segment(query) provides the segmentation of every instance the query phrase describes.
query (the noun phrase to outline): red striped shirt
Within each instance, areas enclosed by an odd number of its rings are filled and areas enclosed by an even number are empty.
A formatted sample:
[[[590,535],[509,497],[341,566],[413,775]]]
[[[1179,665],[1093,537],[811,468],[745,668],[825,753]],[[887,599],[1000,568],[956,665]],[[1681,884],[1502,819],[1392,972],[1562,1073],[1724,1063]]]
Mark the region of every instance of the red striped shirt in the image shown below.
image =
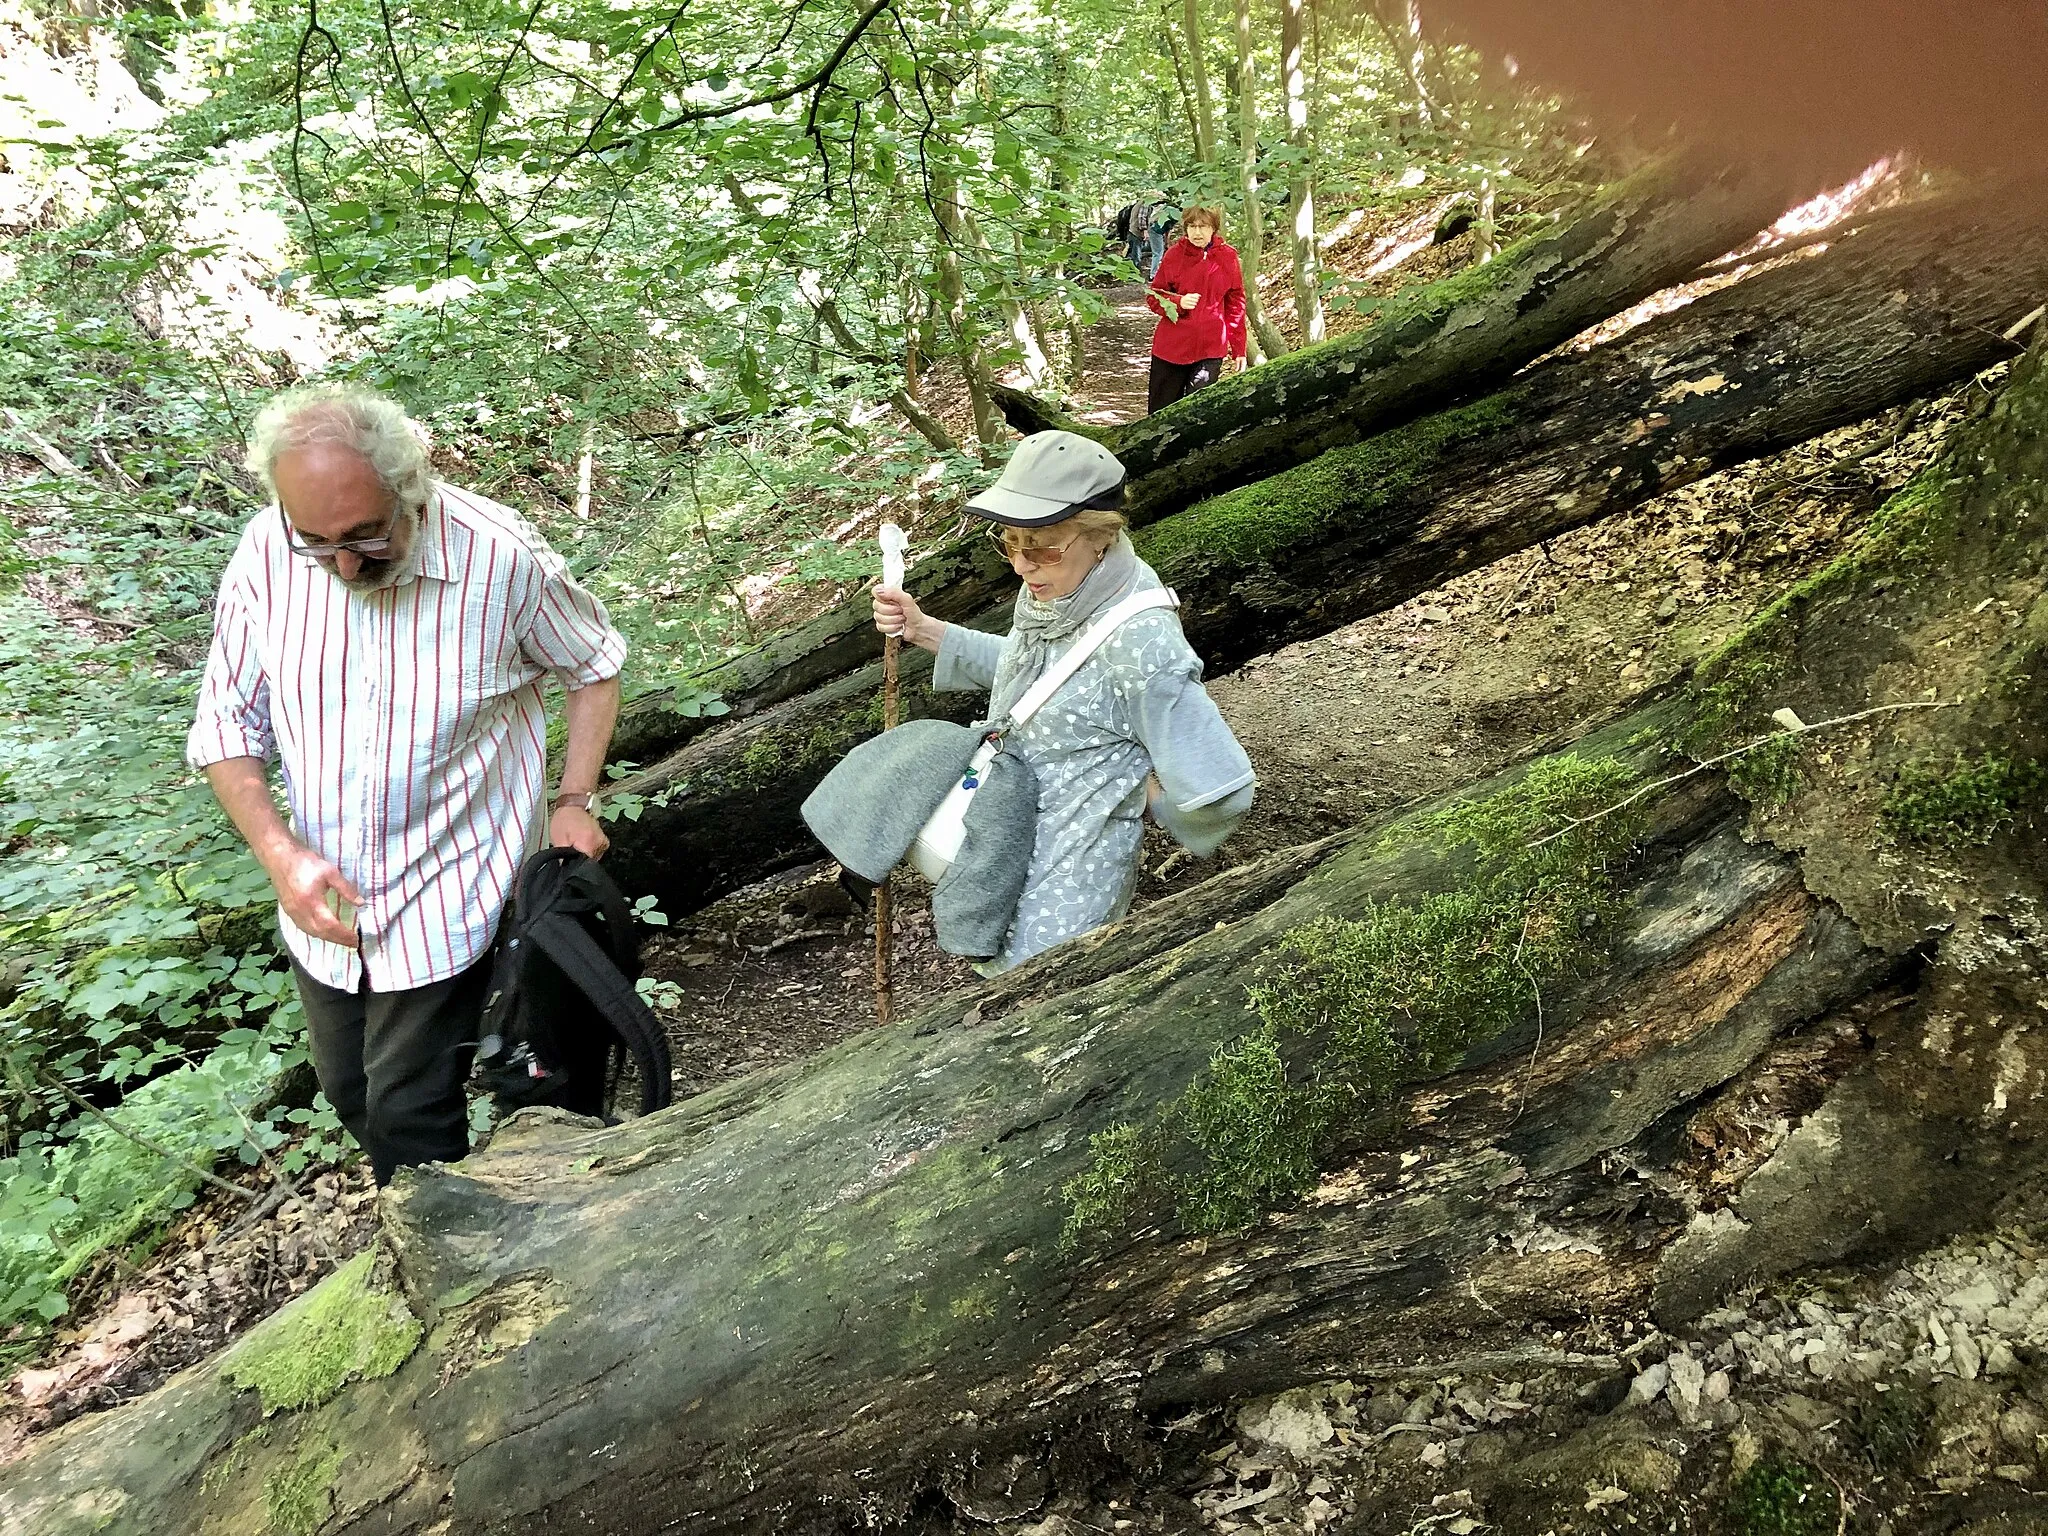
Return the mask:
[[[600,602],[570,576],[563,561],[518,513],[485,498],[438,483],[421,520],[413,571],[393,587],[359,594],[289,546],[275,505],[252,519],[221,581],[214,636],[187,749],[193,767],[243,756],[279,759],[296,836],[335,863],[366,898],[357,916],[360,952],[312,938],[279,913],[286,946],[314,977],[344,991],[412,989],[460,973],[487,950],[524,853],[540,841],[546,760],[543,682],[551,674],[577,689],[618,675],[627,649]]]

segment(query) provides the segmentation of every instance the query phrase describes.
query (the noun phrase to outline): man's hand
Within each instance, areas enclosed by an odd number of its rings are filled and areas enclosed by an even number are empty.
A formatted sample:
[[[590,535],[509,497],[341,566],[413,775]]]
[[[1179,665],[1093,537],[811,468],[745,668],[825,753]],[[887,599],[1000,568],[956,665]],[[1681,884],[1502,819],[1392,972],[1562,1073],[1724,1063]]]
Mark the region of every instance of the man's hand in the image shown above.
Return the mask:
[[[352,949],[360,947],[352,909],[361,906],[362,895],[333,862],[306,846],[293,842],[272,852],[264,861],[284,913],[293,924],[308,935]],[[350,920],[345,922],[329,905],[330,890],[339,897]]]
[[[601,858],[609,847],[609,840],[601,825],[588,809],[572,806],[561,806],[552,813],[549,829],[550,846],[573,848],[594,860]]]

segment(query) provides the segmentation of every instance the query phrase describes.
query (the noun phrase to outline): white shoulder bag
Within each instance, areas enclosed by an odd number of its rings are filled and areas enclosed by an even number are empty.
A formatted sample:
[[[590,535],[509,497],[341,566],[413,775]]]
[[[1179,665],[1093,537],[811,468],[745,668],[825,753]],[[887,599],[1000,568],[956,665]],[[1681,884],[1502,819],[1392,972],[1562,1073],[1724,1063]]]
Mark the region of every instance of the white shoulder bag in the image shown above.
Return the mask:
[[[964,773],[920,831],[907,854],[908,863],[935,886],[957,857],[964,835],[964,818],[987,768],[999,750],[1005,733],[1026,723],[1124,623],[1147,609],[1178,607],[1178,600],[1170,590],[1153,589],[1136,593],[1117,604],[1087,628],[1018,701],[998,728],[989,732],[972,757]]]

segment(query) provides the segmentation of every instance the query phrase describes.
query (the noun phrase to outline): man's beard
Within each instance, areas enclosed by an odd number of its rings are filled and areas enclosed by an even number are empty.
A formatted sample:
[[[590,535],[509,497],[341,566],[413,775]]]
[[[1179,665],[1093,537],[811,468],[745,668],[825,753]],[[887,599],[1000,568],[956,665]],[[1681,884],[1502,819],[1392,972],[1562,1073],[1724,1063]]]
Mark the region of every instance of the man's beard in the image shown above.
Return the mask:
[[[355,577],[343,577],[335,567],[329,567],[330,574],[352,591],[361,594],[372,593],[397,584],[411,572],[414,566],[421,523],[421,509],[415,508],[401,518],[394,530],[394,538],[403,533],[401,553],[389,558],[362,557],[362,567]]]

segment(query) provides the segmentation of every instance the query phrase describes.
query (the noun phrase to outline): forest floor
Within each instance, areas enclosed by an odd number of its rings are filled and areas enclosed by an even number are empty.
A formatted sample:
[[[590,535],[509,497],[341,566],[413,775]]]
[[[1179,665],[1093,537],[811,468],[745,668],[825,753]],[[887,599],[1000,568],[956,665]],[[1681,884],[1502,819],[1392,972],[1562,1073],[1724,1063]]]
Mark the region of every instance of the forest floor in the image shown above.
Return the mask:
[[[1152,832],[1138,900],[1151,901],[1236,865],[1482,778],[1613,715],[1682,674],[1790,584],[1830,561],[1878,504],[1930,458],[1978,386],[1972,385],[1905,417],[1872,421],[1712,479],[1457,580],[1392,611],[1253,661],[1210,687],[1261,774],[1255,811],[1218,859],[1192,860]],[[259,1219],[245,1222],[233,1199],[209,1194],[173,1224],[151,1253],[107,1264],[48,1353],[0,1386],[0,1462],[42,1429],[140,1394],[235,1336],[367,1243],[375,1231],[375,1194],[361,1165],[325,1173]],[[661,1006],[672,1033],[677,1097],[824,1048],[872,1023],[872,931],[841,897],[829,865],[791,871],[688,916],[647,944],[648,973],[674,986]],[[1363,1472],[1339,1473],[1337,1452],[1361,1441],[1345,1426],[1384,1420],[1391,1403],[1336,1384],[1284,1410],[1307,1413],[1321,1461],[1278,1458],[1216,1415],[1204,1419],[1198,1483],[1149,1510],[1147,1528],[1178,1529],[1179,1511],[1221,1530],[1252,1522],[1308,1529],[1371,1503]],[[1075,403],[1090,419],[1126,419],[1142,411],[1151,322],[1134,285],[1108,294],[1115,308],[1090,334],[1089,368]],[[897,901],[896,1010],[906,1013],[973,979],[965,965],[935,949],[927,901],[911,878]],[[1462,1516],[1453,1508],[1440,1523],[1457,1536]],[[1131,1514],[1102,1510],[1121,1529]]]

